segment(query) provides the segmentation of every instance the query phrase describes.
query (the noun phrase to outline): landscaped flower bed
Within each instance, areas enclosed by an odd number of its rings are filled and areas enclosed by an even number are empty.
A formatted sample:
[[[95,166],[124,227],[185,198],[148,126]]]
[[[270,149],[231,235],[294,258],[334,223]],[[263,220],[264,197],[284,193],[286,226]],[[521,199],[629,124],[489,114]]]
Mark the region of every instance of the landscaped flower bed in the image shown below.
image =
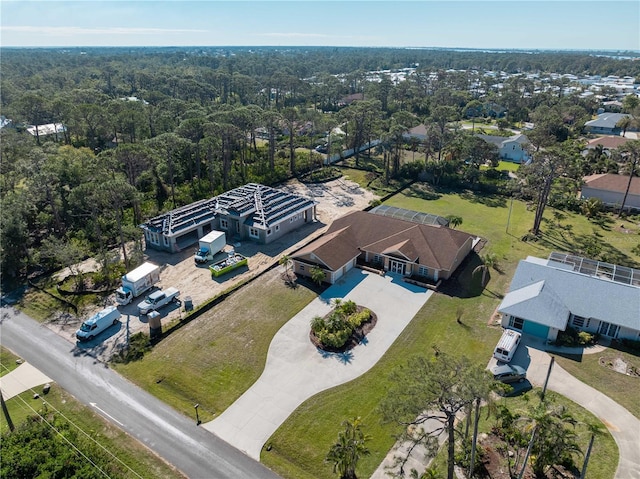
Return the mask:
[[[343,301],[337,298],[334,302],[334,308],[324,317],[316,316],[311,321],[310,339],[315,346],[325,351],[340,352],[351,348],[358,344],[375,325],[377,319],[374,313],[352,301]]]

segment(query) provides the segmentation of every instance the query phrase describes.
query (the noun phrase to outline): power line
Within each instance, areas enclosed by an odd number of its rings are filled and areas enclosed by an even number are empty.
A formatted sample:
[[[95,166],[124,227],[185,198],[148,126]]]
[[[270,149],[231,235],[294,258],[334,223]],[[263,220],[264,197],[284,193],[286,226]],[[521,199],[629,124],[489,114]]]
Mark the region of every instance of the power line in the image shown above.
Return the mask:
[[[44,404],[52,409],[74,427],[101,449],[127,469],[137,477],[143,479],[141,475],[134,470],[115,455],[108,449],[71,420],[67,417],[51,403],[42,398],[41,398]],[[41,418],[46,421],[43,416],[39,413],[21,397],[17,396],[22,401]],[[25,391],[28,390],[35,394],[37,394],[33,388],[25,388]],[[6,370],[9,371],[7,367],[3,364],[0,365]],[[20,384],[20,380],[16,381]]]

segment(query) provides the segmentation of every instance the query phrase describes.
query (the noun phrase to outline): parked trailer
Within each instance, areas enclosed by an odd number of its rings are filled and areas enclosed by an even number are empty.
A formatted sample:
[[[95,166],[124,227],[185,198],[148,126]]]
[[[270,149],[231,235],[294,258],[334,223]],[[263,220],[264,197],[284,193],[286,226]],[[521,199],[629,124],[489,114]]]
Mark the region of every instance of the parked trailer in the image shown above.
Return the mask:
[[[145,262],[140,266],[122,276],[122,286],[116,290],[116,302],[120,305],[126,305],[132,302],[134,298],[139,296],[154,286],[160,280],[160,266],[154,264],[149,262]]]
[[[217,262],[209,266],[211,272],[213,277],[218,277],[238,268],[244,266],[248,264],[247,258],[240,254],[236,253],[232,251],[228,255],[226,259]]]
[[[195,253],[195,257],[194,258],[196,263],[205,263],[212,260],[216,254],[223,250],[226,245],[226,237],[224,232],[213,230],[199,240],[199,246]]]

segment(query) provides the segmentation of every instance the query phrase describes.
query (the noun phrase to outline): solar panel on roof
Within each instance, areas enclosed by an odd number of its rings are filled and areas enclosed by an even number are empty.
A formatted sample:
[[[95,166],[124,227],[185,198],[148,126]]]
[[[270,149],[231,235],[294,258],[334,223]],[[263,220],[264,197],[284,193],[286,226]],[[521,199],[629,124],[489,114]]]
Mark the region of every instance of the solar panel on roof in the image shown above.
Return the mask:
[[[599,261],[568,254],[556,252],[552,252],[549,256],[549,260],[565,264],[571,265],[573,270],[576,272],[590,276],[594,276],[613,281],[619,283],[640,286],[640,270],[624,266]]]

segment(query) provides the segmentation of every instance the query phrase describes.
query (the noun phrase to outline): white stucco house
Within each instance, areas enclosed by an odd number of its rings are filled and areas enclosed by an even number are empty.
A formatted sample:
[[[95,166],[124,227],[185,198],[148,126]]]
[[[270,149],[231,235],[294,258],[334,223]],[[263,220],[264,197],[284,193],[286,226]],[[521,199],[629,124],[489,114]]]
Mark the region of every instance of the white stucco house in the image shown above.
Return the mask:
[[[583,178],[584,183],[581,189],[580,196],[582,199],[595,198],[599,199],[607,206],[617,208],[621,207],[627,187],[630,187],[625,201],[625,210],[640,210],[640,178],[635,176],[631,178],[631,183],[629,183],[629,176],[606,173],[600,174],[590,175]]]
[[[516,163],[526,163],[530,160],[530,156],[525,146],[530,143],[528,139],[524,134],[518,134],[507,137],[501,136],[478,134],[477,136],[489,143],[496,145],[500,159]]]
[[[502,326],[552,341],[556,339],[559,331],[565,331],[568,325],[578,330],[597,333],[606,338],[640,340],[640,270],[561,253],[552,253],[547,260],[530,256],[519,262],[508,292],[497,309],[502,315]]]

